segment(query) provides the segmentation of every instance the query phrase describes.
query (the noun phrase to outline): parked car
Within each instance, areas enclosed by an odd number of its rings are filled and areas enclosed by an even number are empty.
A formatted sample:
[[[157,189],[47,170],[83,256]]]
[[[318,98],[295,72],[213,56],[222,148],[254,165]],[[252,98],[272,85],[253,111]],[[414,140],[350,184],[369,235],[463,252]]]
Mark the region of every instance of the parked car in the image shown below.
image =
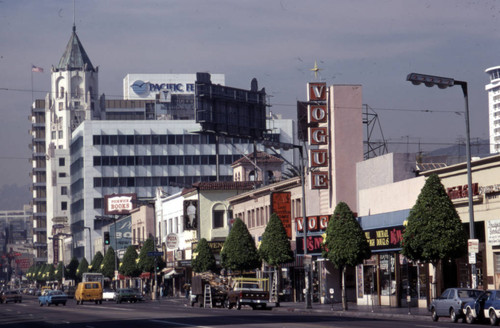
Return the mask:
[[[477,321],[481,321],[486,318],[489,318],[491,325],[498,325],[500,316],[500,290],[490,290],[484,292],[477,297],[474,301],[469,302],[465,304],[464,309],[466,317],[466,321],[471,324]]]
[[[444,316],[449,317],[453,322],[457,322],[459,318],[465,319],[464,305],[468,302],[474,301],[483,291],[482,290],[466,288],[448,288],[437,298],[432,301],[429,307],[433,321],[438,321],[439,317]]]
[[[68,298],[67,294],[59,290],[49,290],[44,293],[44,295],[39,296],[38,300],[40,306],[46,305],[49,306],[53,304],[57,306],[62,303],[65,307]]]
[[[105,288],[107,289],[103,289],[103,300],[106,301],[110,301],[115,300],[116,296],[116,292],[114,290]]]
[[[0,302],[3,303],[13,302],[15,303],[22,302],[22,297],[21,293],[17,290],[5,290],[7,291],[3,291],[0,295]]]
[[[127,302],[134,302],[142,301],[143,299],[142,294],[137,290],[130,288],[121,288],[116,291],[116,303]]]

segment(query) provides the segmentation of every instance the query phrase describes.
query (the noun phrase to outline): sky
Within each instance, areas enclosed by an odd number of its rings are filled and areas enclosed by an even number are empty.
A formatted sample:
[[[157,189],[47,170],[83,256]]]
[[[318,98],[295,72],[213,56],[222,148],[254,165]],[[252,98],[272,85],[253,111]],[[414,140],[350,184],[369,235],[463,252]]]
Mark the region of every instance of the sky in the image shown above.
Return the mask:
[[[226,86],[249,89],[252,78],[257,77],[259,88],[266,88],[271,111],[291,119],[296,119],[296,102],[306,100],[306,82],[324,81],[328,84],[357,84],[363,87],[363,102],[377,114],[382,133],[374,131],[374,138],[385,136],[390,152],[416,151],[451,145],[465,138],[464,97],[459,86],[442,90],[411,85],[405,78],[411,72],[449,77],[468,82],[471,140],[488,139],[488,113],[485,86],[490,80],[484,70],[500,64],[500,1],[486,0],[375,0],[268,0],[264,1],[248,0],[75,0],[75,11],[72,0],[0,0],[0,179],[0,186],[14,184],[21,186],[30,184],[30,110],[33,99],[43,99],[50,88],[50,68],[58,64],[71,35],[73,21],[79,37],[94,66],[99,66],[99,93],[110,99],[122,98],[122,80],[128,73],[189,73],[204,72],[225,74]],[[31,73],[32,65],[44,68],[44,73]],[[316,61],[320,71],[316,78],[312,70]]]

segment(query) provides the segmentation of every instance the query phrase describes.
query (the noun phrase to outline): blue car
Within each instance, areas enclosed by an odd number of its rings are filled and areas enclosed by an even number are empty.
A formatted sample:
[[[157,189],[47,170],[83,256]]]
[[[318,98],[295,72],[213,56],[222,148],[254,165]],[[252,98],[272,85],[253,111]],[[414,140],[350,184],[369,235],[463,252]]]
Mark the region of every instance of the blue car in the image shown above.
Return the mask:
[[[488,290],[479,295],[474,301],[470,301],[465,305],[464,310],[466,314],[466,319],[467,323],[473,323],[477,321],[480,321],[488,317],[491,325],[498,325],[500,316],[500,290]]]
[[[45,305],[49,306],[53,304],[57,306],[62,303],[65,307],[68,298],[67,294],[59,290],[49,290],[42,295],[38,297],[39,305],[41,306]]]

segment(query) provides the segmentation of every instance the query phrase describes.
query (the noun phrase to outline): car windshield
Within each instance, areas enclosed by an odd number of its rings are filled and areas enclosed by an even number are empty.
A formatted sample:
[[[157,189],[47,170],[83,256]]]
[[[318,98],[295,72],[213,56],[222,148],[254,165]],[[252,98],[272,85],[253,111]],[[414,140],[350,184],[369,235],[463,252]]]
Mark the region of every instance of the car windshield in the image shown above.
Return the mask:
[[[470,290],[461,290],[457,292],[459,293],[458,294],[459,298],[475,298],[479,296],[481,292],[482,291]]]

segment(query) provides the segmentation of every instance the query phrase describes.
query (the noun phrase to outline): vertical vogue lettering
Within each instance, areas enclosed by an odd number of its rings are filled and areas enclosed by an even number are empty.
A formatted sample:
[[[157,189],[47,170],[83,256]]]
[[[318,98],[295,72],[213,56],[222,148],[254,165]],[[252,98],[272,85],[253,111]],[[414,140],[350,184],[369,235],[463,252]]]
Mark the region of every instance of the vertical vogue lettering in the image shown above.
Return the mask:
[[[327,121],[327,114],[326,105],[310,105],[309,108],[309,122],[312,123],[326,123]]]
[[[321,172],[311,172],[312,189],[328,189],[328,172],[324,172],[320,171]]]
[[[319,127],[315,128],[311,128],[310,130],[311,138],[311,144],[314,145],[326,145],[327,143],[327,128],[325,127]]]
[[[311,167],[324,167],[328,166],[328,154],[326,149],[319,149],[315,150],[310,150],[311,158]]]
[[[308,123],[320,123],[321,127],[309,127],[310,145],[324,145],[328,146],[328,137],[329,129],[327,125],[328,123],[328,108],[326,103],[327,99],[327,87],[325,82],[321,82],[317,83],[307,83],[308,102],[317,102],[308,106]],[[310,149],[310,163],[311,167],[329,167],[328,154],[328,149]],[[329,186],[328,171],[317,171],[311,173],[311,189],[327,189]]]
[[[309,88],[308,93],[309,99],[307,100],[312,101],[326,101],[326,83],[322,82],[324,83],[310,83],[308,84]]]

